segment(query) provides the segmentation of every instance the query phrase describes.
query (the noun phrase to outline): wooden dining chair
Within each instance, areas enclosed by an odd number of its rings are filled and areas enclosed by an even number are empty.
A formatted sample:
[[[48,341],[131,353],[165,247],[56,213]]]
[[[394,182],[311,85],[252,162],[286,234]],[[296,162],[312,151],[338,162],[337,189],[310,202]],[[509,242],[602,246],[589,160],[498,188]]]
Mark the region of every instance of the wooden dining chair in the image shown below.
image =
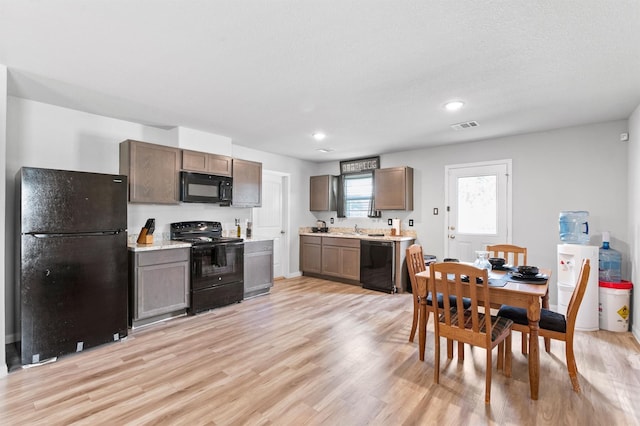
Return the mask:
[[[415,275],[419,272],[425,271],[426,269],[422,248],[419,244],[413,244],[406,249],[406,260],[413,296],[413,318],[409,341],[413,343],[419,319],[419,307],[418,284]],[[428,321],[429,312],[427,309],[427,323]],[[423,360],[424,354],[421,354],[421,360]]]
[[[505,259],[505,263],[515,266],[523,265],[527,265],[527,249],[524,247],[520,247],[515,245],[501,244],[496,245],[486,245],[486,251],[490,252],[490,257],[496,257]]]
[[[426,270],[422,246],[417,244],[413,244],[406,249],[406,260],[413,296],[413,315],[412,326],[409,338],[410,343],[414,341],[415,335],[420,319],[420,296],[418,293],[418,283],[415,275]],[[425,301],[427,307],[425,315],[424,330],[425,337],[422,341],[426,341],[426,329],[431,311],[430,308],[432,305],[432,294],[427,288],[427,295]],[[425,355],[425,345],[421,344],[419,348],[419,360],[424,361]],[[453,349],[453,341],[448,341],[448,354],[451,354]],[[443,307],[442,295],[438,295],[436,298],[440,307]],[[470,307],[470,302],[468,298],[463,299],[464,308]],[[463,354],[459,352],[459,357],[463,360]],[[455,298],[452,298],[451,303],[455,303]]]
[[[527,265],[527,248],[518,246],[506,244],[500,244],[496,245],[486,245],[486,251],[490,252],[490,257],[504,258],[506,263],[514,266]],[[523,333],[522,338],[521,351],[525,356],[528,352],[528,347],[526,337]],[[547,349],[550,345],[550,341],[546,340],[545,343]]]
[[[434,383],[439,383],[440,363],[440,337],[446,338],[484,348],[486,352],[486,369],[485,404],[490,402],[492,364],[492,351],[498,345],[498,356],[497,365],[498,369],[504,368],[504,372],[507,377],[511,377],[511,331],[512,321],[499,316],[491,316],[488,309],[484,314],[483,306],[490,306],[490,297],[488,275],[488,271],[465,264],[444,262],[430,265],[430,274],[429,285],[432,293],[443,293],[444,307],[433,306],[434,316],[434,350],[435,354],[434,377]],[[463,298],[468,296],[471,303],[469,308],[465,309],[462,302]],[[457,303],[451,304],[448,296],[455,296]]]
[[[566,316],[543,308],[541,312],[539,324],[539,337],[549,338],[565,342],[566,363],[569,375],[574,391],[580,393],[580,388],[573,344],[576,319],[578,311],[586,289],[590,271],[590,259],[584,259],[581,268],[577,283],[572,294],[568,307]],[[529,332],[529,327],[526,309],[504,305],[499,310],[498,315],[511,319],[514,323],[512,329],[523,332],[523,339],[525,339]],[[546,348],[547,352],[550,352],[550,348]]]

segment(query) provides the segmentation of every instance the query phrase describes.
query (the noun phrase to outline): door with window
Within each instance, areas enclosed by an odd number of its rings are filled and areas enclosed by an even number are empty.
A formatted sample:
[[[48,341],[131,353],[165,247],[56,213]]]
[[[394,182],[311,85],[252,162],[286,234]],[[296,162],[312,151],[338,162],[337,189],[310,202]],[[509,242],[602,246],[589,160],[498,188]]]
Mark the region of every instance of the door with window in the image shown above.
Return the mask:
[[[511,243],[511,160],[498,160],[500,161],[445,166],[445,180],[446,190],[445,201],[447,208],[445,224],[445,257],[456,258],[462,261],[472,261],[476,258],[475,251],[485,249],[487,244]]]

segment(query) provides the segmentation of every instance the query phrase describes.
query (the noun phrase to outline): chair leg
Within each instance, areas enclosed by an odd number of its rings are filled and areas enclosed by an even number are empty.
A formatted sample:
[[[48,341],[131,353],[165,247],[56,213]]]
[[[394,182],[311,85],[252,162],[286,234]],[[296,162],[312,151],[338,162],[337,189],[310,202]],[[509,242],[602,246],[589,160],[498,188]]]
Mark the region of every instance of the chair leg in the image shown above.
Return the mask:
[[[414,307],[413,313],[413,317],[412,326],[409,338],[409,342],[413,342],[414,340],[415,335],[418,323],[419,313],[419,306],[418,302],[416,298],[414,298],[413,308]]]
[[[435,337],[434,340],[434,383],[438,384],[439,382],[440,359],[440,339],[438,335],[434,334]]]
[[[462,342],[458,342],[458,346],[457,350],[458,354],[458,359],[460,362],[464,361],[464,343]]]
[[[426,304],[420,304],[419,308],[420,312],[419,317],[419,357],[420,361],[424,361],[425,356],[426,336],[426,329],[428,318],[429,311],[428,310]]]
[[[545,349],[547,353],[550,353],[551,345],[551,339],[547,337],[544,338],[545,345]]]
[[[485,403],[490,403],[491,385],[492,360],[492,351],[490,347],[486,349],[486,375],[485,398]]]
[[[578,373],[573,346],[573,335],[567,335],[566,346],[566,362],[569,374],[573,389],[576,393],[580,393],[581,389],[580,388],[578,377]]]
[[[528,353],[528,333],[522,332],[522,348],[521,350],[523,355],[527,355]]]
[[[505,340],[505,363],[504,372],[507,377],[511,377],[512,371],[512,338],[511,333]]]
[[[447,339],[447,355],[448,359],[453,359],[453,340],[449,339]]]
[[[497,369],[500,370],[504,370],[504,356],[505,352],[504,345],[504,341],[502,341],[502,342],[498,344],[498,350],[497,365]]]

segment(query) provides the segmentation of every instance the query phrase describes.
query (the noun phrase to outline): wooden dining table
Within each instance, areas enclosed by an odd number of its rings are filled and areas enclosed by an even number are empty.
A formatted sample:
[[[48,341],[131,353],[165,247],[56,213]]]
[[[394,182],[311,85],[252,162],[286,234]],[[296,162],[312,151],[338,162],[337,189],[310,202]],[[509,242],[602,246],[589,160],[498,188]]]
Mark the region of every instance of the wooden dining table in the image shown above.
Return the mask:
[[[533,283],[522,282],[512,278],[505,277],[506,271],[490,271],[489,278],[502,278],[507,283],[503,286],[491,286],[489,295],[492,308],[498,308],[504,304],[519,307],[526,309],[530,328],[529,339],[529,348],[528,363],[531,399],[538,400],[540,363],[539,342],[539,324],[541,307],[548,308],[549,304],[548,285],[551,275],[551,271],[547,269],[540,269],[540,273],[548,277],[546,281]],[[427,270],[417,273],[417,290],[420,302],[419,346],[423,357],[426,337],[426,312],[428,308],[426,303],[427,291],[427,284],[430,277],[430,272],[427,266]]]

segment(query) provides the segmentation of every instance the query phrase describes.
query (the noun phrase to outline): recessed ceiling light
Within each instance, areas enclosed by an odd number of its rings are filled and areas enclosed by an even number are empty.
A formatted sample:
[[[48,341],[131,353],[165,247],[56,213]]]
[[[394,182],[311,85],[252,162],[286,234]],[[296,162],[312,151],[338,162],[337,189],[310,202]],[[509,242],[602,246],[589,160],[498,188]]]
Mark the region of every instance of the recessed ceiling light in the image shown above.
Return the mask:
[[[460,109],[464,106],[464,102],[457,100],[453,101],[450,101],[445,104],[445,109],[449,111],[456,111]]]
[[[318,151],[322,153],[328,153],[333,151],[333,149],[329,148],[318,148],[320,149],[315,149]]]
[[[326,134],[322,132],[316,132],[312,134],[313,138],[317,141],[321,141],[325,139],[326,138]]]

